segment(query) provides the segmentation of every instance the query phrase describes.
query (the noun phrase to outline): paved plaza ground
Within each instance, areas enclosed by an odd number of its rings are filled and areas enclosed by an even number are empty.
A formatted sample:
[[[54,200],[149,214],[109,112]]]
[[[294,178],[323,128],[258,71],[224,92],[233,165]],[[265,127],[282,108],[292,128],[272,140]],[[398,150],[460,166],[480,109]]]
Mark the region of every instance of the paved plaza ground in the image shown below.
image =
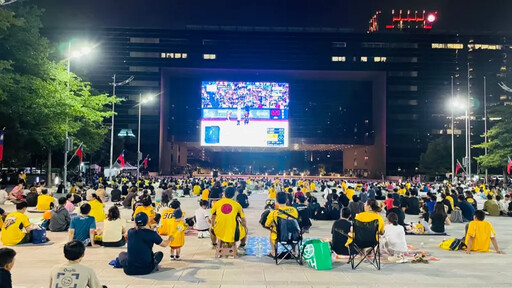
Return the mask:
[[[136,277],[125,275],[121,269],[114,269],[107,263],[127,248],[88,248],[83,263],[94,268],[101,282],[110,288],[155,287],[251,287],[255,288],[266,287],[341,287],[345,286],[360,287],[512,287],[512,279],[507,269],[512,266],[512,218],[502,217],[489,217],[488,219],[494,226],[500,246],[507,254],[502,256],[495,253],[475,253],[468,255],[461,251],[454,252],[444,251],[437,247],[440,241],[449,237],[462,237],[465,224],[453,224],[447,228],[449,236],[407,236],[408,244],[429,252],[441,260],[427,264],[397,264],[388,262],[383,259],[381,272],[367,264],[362,264],[357,270],[353,270],[342,260],[336,260],[331,271],[317,271],[305,266],[300,266],[291,261],[286,261],[277,267],[270,257],[242,256],[237,259],[215,259],[208,239],[199,239],[195,236],[187,236],[180,261],[169,261],[169,249],[158,247],[154,250],[162,250],[165,255],[160,271],[151,275]],[[13,283],[15,287],[48,287],[50,268],[66,261],[62,252],[62,248],[67,239],[67,233],[49,233],[48,237],[52,240],[51,244],[43,246],[22,246],[14,247],[17,252],[16,261],[13,271]],[[245,210],[249,228],[249,236],[266,236],[267,232],[258,223],[267,194],[257,192],[250,196],[251,207]],[[314,221],[310,233],[304,237],[317,238],[330,237],[331,221]],[[197,207],[197,198],[180,198],[182,208],[188,215],[192,215]],[[122,209],[123,217],[128,218],[131,211]],[[41,214],[28,213],[31,219],[41,217]],[[1,205],[9,212],[15,208],[11,205]],[[407,222],[415,221],[418,217],[408,217]]]

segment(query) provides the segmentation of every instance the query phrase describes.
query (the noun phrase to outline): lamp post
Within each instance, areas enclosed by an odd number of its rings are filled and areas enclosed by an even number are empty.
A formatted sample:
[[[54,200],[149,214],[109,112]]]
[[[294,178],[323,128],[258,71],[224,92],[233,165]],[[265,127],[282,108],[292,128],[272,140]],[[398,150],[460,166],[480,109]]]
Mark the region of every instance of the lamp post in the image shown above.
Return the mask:
[[[79,58],[88,54],[91,52],[92,48],[88,46],[82,46],[79,50],[71,51],[72,45],[71,39],[68,43],[67,71],[67,90],[68,94],[70,93],[71,71],[71,59]],[[68,119],[66,122],[65,142],[64,157],[63,178],[64,188],[68,187],[67,186],[67,174],[68,154],[72,147],[72,142],[69,137],[68,126],[67,128]]]
[[[454,135],[455,131],[454,130],[454,124],[455,110],[460,110],[464,109],[466,114],[467,113],[467,109],[463,100],[458,98],[459,97],[455,97],[453,90],[453,75],[452,78],[452,87],[451,98],[449,102],[449,108],[451,111],[451,149],[452,177],[452,183],[456,182],[455,181],[455,160]]]
[[[487,131],[487,102],[486,97],[487,99],[486,90],[486,78],[485,76],[483,77],[484,81],[484,141],[486,145],[488,140]],[[485,183],[487,186],[488,182],[488,170],[486,167],[485,172]],[[488,151],[488,149],[486,146],[484,150],[485,155],[487,155]]]
[[[0,0],[0,6],[8,5],[18,1],[19,0],[9,0],[11,1]]]
[[[112,179],[113,154],[114,138],[114,131],[115,109],[115,103],[113,100],[112,106],[111,133],[110,154],[109,175],[109,181],[113,180]],[[135,77],[131,76],[127,79],[123,81],[119,82],[116,82],[116,74],[114,74],[112,78],[113,78],[113,82],[108,84],[113,86],[112,96],[115,97],[116,89],[117,86],[122,86],[127,84],[131,82],[134,78]]]
[[[468,61],[467,68],[467,96],[466,119],[466,155],[467,175],[467,179],[471,180],[471,125],[471,107],[470,84],[470,65]]]
[[[141,93],[139,94],[138,113],[138,133],[137,138],[138,136],[137,161],[137,181],[140,177],[140,161],[142,160],[141,145],[141,117],[142,113],[141,109],[143,104],[150,102],[157,96],[160,94],[152,95],[148,95],[143,98]]]

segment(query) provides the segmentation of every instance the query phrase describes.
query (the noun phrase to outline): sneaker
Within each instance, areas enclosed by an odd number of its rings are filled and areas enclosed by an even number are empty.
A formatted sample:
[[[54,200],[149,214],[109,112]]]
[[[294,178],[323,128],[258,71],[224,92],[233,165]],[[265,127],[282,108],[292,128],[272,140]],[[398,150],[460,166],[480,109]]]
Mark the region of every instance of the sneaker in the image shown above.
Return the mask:
[[[175,256],[174,255],[170,255],[170,260],[172,261],[176,260]]]
[[[246,248],[245,245],[240,245],[238,248],[238,253],[241,254],[245,255]]]
[[[179,255],[175,255],[175,258],[173,258],[177,261],[181,260],[180,259],[180,256]]]
[[[216,243],[212,243],[211,245],[211,249],[214,250],[217,248],[217,244]]]

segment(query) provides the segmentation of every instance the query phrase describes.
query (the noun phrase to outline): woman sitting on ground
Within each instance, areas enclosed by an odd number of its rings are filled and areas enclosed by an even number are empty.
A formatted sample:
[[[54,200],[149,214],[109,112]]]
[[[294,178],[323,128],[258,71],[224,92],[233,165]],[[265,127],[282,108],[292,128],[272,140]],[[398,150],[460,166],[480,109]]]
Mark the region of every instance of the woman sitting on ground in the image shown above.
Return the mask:
[[[403,226],[399,225],[398,220],[398,215],[392,212],[387,215],[388,224],[385,227],[385,232],[381,239],[383,240],[383,245],[388,252],[390,256],[388,259],[392,262],[401,263],[406,262],[404,255],[408,250],[406,242],[405,233]]]
[[[126,224],[125,220],[120,217],[120,213],[117,206],[113,206],[109,209],[107,218],[104,222],[104,229],[103,233],[102,242],[97,244],[99,244],[105,247],[120,247],[125,245]]]
[[[91,210],[89,214],[89,216],[90,216],[94,217],[96,222],[102,222],[104,221],[106,216],[105,217],[104,207],[105,205],[98,195],[97,196],[94,192],[91,196],[92,198],[89,202],[90,207],[91,205]]]
[[[433,212],[430,216],[429,225],[425,225],[425,223],[422,223],[424,226],[427,233],[445,233],[445,225],[450,225],[451,223],[448,216],[446,212],[445,205],[441,202],[437,202],[434,207],[434,211]]]

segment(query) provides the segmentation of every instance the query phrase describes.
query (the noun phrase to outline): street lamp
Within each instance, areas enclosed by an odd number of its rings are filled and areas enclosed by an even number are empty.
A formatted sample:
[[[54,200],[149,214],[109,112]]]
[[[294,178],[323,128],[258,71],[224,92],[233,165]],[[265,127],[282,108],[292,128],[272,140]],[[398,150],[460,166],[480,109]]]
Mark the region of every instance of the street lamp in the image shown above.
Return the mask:
[[[451,167],[452,173],[452,183],[456,182],[455,181],[455,165],[454,144],[454,112],[456,111],[460,111],[465,110],[467,114],[467,112],[466,105],[464,100],[454,96],[453,89],[453,76],[451,77],[452,83],[451,98],[448,104],[448,108],[450,109],[451,113],[451,157],[452,163]]]
[[[78,49],[73,51],[71,50],[72,46],[72,42],[71,39],[68,43],[67,67],[67,75],[68,79],[67,84],[67,91],[69,95],[70,91],[71,73],[70,67],[71,69],[71,60],[79,58],[84,56],[88,54],[92,51],[93,47],[88,45],[83,45]],[[71,149],[72,151],[72,143],[69,137],[68,126],[66,124],[65,141],[64,164],[64,171],[63,176],[64,190],[67,186],[67,174],[68,154]],[[67,124],[68,119],[66,123]]]
[[[137,181],[140,177],[140,162],[142,159],[142,155],[140,145],[141,147],[141,141],[140,143],[141,137],[141,109],[143,104],[146,104],[151,102],[161,93],[155,94],[148,94],[143,97],[142,93],[141,92],[139,96],[138,111],[138,136],[137,134],[138,139],[137,160]]]
[[[19,0],[9,0],[11,1],[0,0],[0,6],[8,5],[18,1]]]

